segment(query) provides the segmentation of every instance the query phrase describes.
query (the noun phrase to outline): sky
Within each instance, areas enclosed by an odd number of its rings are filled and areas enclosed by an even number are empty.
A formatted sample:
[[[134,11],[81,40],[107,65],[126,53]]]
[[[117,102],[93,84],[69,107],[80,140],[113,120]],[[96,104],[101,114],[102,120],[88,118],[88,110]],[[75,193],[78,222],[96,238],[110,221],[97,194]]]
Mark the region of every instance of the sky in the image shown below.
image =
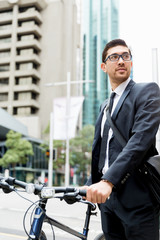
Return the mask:
[[[120,14],[119,25],[120,23],[120,38],[124,39],[128,45],[132,49],[133,61],[133,77],[136,82],[144,82],[153,81],[152,62],[152,49],[157,47],[158,57],[159,55],[158,61],[158,65],[160,65],[160,0],[119,0]],[[159,72],[160,74],[160,67],[158,67]],[[160,84],[160,78],[159,81]]]

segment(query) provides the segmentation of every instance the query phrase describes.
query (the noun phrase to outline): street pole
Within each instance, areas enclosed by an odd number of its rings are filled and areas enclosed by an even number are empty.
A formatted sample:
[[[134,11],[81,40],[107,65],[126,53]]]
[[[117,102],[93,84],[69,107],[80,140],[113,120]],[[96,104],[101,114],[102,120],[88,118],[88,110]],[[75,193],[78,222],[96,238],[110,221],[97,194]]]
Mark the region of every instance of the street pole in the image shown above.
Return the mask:
[[[70,78],[70,72],[67,72],[67,81],[63,82],[49,83],[47,83],[44,85],[49,87],[52,86],[56,86],[67,85],[67,90],[66,109],[66,150],[65,169],[65,186],[68,186],[69,184],[69,176],[70,178],[69,169],[70,171],[69,164],[69,127],[70,109],[70,88],[71,84],[86,83],[93,82],[93,80],[89,80],[71,81]],[[49,179],[48,183],[50,187],[52,183],[53,173],[53,123],[54,119],[53,118],[53,113],[51,113],[52,116],[50,116],[50,154],[48,169]],[[51,162],[51,158],[52,156],[52,160]],[[52,154],[51,152],[52,150]]]
[[[69,184],[69,180],[70,176],[69,171],[70,171],[69,162],[69,126],[70,110],[70,72],[68,72],[67,75],[67,91],[66,108],[66,153],[65,170],[65,186],[67,187]]]
[[[50,115],[50,134],[49,149],[50,153],[49,154],[48,171],[48,186],[51,187],[52,187],[53,181],[53,123],[54,119],[53,116],[53,112],[51,112]]]

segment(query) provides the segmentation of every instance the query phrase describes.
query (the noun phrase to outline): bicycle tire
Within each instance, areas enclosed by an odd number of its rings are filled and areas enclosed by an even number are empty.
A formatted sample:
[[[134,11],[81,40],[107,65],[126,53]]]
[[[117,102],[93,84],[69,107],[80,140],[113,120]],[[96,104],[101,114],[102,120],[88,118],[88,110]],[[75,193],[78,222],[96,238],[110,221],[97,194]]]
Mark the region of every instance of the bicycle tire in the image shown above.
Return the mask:
[[[105,237],[103,233],[101,233],[97,235],[94,239],[95,240],[105,240]]]
[[[47,238],[44,232],[42,230],[39,238],[39,240],[47,240]],[[28,240],[34,240],[32,238],[28,238]]]

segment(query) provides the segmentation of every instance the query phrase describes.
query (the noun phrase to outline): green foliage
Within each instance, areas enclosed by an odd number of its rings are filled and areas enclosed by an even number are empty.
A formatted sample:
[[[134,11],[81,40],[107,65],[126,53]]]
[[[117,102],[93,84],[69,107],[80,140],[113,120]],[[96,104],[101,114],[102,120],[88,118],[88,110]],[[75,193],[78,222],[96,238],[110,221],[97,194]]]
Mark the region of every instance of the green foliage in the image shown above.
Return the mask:
[[[87,175],[87,172],[90,172],[91,156],[92,146],[94,135],[94,126],[92,125],[87,125],[83,127],[83,129],[79,132],[78,136],[73,139],[70,140],[70,166],[76,166],[77,168],[77,172],[78,174],[82,174],[82,180],[81,184],[83,184],[85,175]],[[55,170],[62,167],[65,163],[65,159],[66,141],[58,140],[54,140],[53,143],[53,148],[57,148],[57,160],[53,162],[53,167]],[[49,143],[47,142],[40,145],[45,150],[43,150],[45,153],[48,148],[49,150]]]
[[[81,173],[83,175],[82,180],[82,185],[84,180],[85,174],[87,174],[87,171],[90,171],[91,157],[92,146],[94,135],[94,126],[92,125],[87,125],[83,127],[78,136],[70,141],[70,162],[72,166],[77,166],[77,173]]]
[[[54,140],[53,143],[53,148],[56,148],[57,150],[57,160],[53,162],[53,169],[55,169],[55,170],[62,167],[63,164],[64,166],[65,162],[65,154],[66,142],[61,140]],[[49,149],[49,143],[47,142],[42,144],[41,145],[41,146],[44,152],[46,152],[47,149]]]
[[[10,130],[6,136],[7,137],[6,144],[7,150],[6,152],[0,160],[0,165],[6,167],[11,164],[14,165],[17,163],[25,163],[28,161],[28,157],[29,155],[33,155],[33,151],[32,146],[30,142],[24,139],[22,139],[22,135],[19,133]]]

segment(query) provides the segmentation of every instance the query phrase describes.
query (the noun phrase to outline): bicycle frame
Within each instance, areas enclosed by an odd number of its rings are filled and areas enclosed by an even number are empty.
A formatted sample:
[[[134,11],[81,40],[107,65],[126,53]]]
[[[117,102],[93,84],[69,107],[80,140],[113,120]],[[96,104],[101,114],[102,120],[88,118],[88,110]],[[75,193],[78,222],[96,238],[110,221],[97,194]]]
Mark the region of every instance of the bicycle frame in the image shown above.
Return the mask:
[[[86,216],[83,231],[83,233],[81,233],[71,228],[64,224],[63,224],[56,220],[49,217],[45,214],[46,210],[45,210],[47,202],[47,199],[41,199],[38,207],[36,208],[34,218],[32,223],[30,232],[29,236],[34,239],[38,240],[40,235],[43,223],[44,222],[45,222],[56,227],[81,239],[87,240],[87,237],[89,229],[90,216],[95,214],[97,213],[93,213],[92,210],[91,206],[88,205],[87,211],[86,212]]]

